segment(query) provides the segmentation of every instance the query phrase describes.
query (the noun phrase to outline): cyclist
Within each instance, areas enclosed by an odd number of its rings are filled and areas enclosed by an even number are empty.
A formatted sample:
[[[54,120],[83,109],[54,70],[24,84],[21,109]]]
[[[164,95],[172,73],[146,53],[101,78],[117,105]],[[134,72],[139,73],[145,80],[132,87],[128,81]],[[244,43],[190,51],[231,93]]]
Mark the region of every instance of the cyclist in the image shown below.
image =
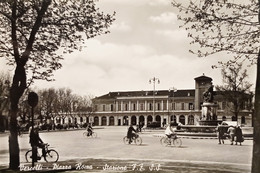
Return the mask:
[[[88,132],[88,136],[91,136],[93,132],[93,128],[92,128],[91,124],[88,124],[86,128]]]
[[[135,135],[136,131],[131,123],[128,129],[127,136],[127,137],[129,140],[129,144],[131,144],[132,140],[132,139]],[[135,132],[135,133],[134,134],[134,132]]]
[[[166,127],[165,134],[168,138],[176,137],[175,136],[177,135],[175,131],[177,130],[177,128],[173,128],[173,126],[174,125],[170,124]]]
[[[29,141],[32,147],[33,148],[37,147],[42,148],[42,154],[45,158],[46,153],[45,149],[45,145],[41,138],[40,138],[38,130],[39,130],[37,125],[36,127],[35,125],[34,130],[31,130],[30,133],[30,141]]]

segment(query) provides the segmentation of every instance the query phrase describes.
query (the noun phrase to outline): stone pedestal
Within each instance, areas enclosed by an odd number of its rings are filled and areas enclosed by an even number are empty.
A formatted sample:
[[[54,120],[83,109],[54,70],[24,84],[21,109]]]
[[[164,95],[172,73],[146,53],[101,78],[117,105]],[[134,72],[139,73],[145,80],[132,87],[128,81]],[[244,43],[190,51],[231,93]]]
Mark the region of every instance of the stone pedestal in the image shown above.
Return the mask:
[[[205,125],[216,126],[220,121],[217,120],[217,110],[218,104],[210,102],[204,102],[202,106],[202,112],[201,117],[199,123],[199,125]]]
[[[213,103],[205,102],[207,103],[203,103],[202,107],[202,111],[201,120],[205,121],[206,120],[217,120],[217,110],[218,104],[214,103]]]

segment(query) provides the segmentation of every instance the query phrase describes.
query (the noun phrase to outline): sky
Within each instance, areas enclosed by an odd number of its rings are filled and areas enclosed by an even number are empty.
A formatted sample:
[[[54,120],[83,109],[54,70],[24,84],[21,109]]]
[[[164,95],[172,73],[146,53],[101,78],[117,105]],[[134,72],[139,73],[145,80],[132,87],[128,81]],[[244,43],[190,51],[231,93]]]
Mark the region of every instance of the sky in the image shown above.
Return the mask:
[[[110,28],[110,33],[96,37],[87,41],[85,46],[82,51],[76,51],[71,54],[65,55],[62,63],[63,67],[54,73],[55,82],[37,81],[34,86],[38,88],[48,88],[52,87],[57,88],[70,88],[74,94],[100,96],[110,92],[125,91],[153,90],[153,83],[149,84],[149,80],[155,77],[161,81],[155,84],[155,90],[167,90],[173,87],[180,89],[195,89],[195,83],[194,78],[198,77],[204,74],[213,79],[213,85],[223,85],[220,69],[212,69],[211,66],[216,65],[218,61],[224,61],[231,57],[227,54],[218,54],[203,58],[199,58],[195,55],[190,53],[188,50],[198,48],[189,44],[190,40],[187,37],[187,31],[179,27],[180,23],[177,19],[178,11],[172,7],[170,0],[99,0],[97,4],[101,11],[112,14],[116,12],[115,21]],[[256,65],[248,68],[249,77],[248,81],[255,84],[256,74]],[[14,67],[7,67],[1,57],[0,68],[8,71],[12,71]]]

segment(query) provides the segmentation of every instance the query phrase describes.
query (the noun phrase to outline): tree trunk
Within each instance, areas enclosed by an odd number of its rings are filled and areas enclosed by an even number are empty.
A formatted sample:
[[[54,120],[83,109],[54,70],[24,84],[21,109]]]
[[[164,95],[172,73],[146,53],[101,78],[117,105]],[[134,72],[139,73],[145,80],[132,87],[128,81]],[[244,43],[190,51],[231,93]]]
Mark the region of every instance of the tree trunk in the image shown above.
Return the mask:
[[[259,173],[260,171],[260,49],[258,54],[257,61],[257,73],[255,91],[255,110],[253,116],[254,129],[253,140],[253,153],[252,164],[252,168],[251,172],[254,173]],[[260,9],[259,7],[258,16],[258,23],[260,23]],[[260,8],[260,0],[258,0],[258,4]]]
[[[254,117],[254,133],[253,138],[254,136],[253,143],[253,151],[252,168],[252,173],[259,173],[260,171],[260,74],[260,50],[259,52],[257,62],[257,77],[255,91],[255,109],[253,119]]]
[[[10,128],[9,145],[9,151],[10,159],[9,168],[13,170],[17,170],[19,167],[20,161],[20,157],[18,140],[17,123],[16,117],[17,113],[17,111],[12,111],[11,109],[10,116]]]
[[[9,146],[9,151],[10,159],[9,168],[13,170],[15,170],[19,169],[20,161],[20,157],[18,139],[17,119],[18,107],[19,100],[23,94],[26,88],[26,75],[25,70],[23,65],[17,65],[13,79],[12,88],[11,86],[10,93],[10,100],[11,104],[10,117],[10,127]]]

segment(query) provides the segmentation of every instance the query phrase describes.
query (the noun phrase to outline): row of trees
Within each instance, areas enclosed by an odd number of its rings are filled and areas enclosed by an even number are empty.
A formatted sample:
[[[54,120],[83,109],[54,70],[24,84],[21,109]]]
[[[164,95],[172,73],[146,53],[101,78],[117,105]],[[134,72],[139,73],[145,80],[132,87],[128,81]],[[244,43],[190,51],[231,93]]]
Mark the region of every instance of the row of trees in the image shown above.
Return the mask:
[[[81,96],[73,93],[71,89],[67,88],[62,88],[56,89],[54,88],[38,89],[33,90],[38,94],[39,100],[38,104],[35,108],[35,117],[39,118],[41,123],[46,123],[47,118],[53,121],[58,116],[64,119],[67,117],[75,118],[75,113],[80,114],[83,116],[88,117],[94,112],[94,107],[92,101],[94,96],[90,95]],[[1,72],[0,75],[0,115],[3,115],[3,112],[7,113],[9,109],[9,95],[8,95],[10,87],[10,74]],[[19,104],[19,108],[18,119],[20,119],[20,125],[28,124],[31,117],[31,109],[27,101],[28,94],[25,94],[30,92],[29,88],[21,98]]]
[[[39,119],[41,124],[46,123],[47,118],[52,120],[50,125],[54,125],[55,127],[54,121],[55,117],[61,117],[59,118],[64,119],[67,117],[76,118],[76,115],[81,114],[82,116],[89,117],[94,111],[94,107],[92,103],[92,100],[93,96],[89,95],[85,96],[81,96],[76,94],[73,94],[71,89],[67,88],[61,88],[57,89],[51,88],[47,88],[49,89],[41,89],[34,91],[38,94],[39,100],[38,104],[35,108],[35,114],[38,118]],[[31,116],[30,113],[30,108],[28,105],[26,95],[24,96],[26,97],[22,97],[20,107],[20,111],[19,116],[23,124],[28,122]]]

